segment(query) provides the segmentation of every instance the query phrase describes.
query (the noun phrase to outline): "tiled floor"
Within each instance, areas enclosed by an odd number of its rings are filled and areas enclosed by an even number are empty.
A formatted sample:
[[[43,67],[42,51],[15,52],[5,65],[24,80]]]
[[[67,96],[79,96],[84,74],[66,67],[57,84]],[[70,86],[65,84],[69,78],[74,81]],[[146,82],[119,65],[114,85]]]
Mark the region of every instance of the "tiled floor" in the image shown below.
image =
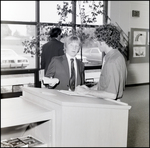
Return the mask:
[[[132,107],[129,112],[128,137],[128,142],[127,146],[130,147],[149,147],[149,85],[141,85],[137,86],[134,86],[126,87],[122,101],[127,103],[132,106]]]

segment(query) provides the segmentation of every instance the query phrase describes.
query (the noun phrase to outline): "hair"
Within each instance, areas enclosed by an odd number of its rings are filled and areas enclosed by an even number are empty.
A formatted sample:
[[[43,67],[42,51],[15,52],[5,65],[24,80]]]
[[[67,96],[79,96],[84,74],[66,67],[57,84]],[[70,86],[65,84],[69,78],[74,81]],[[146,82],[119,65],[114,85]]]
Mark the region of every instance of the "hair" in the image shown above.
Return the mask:
[[[97,28],[96,29],[94,33],[96,38],[97,38],[98,41],[104,41],[108,46],[113,48],[114,49],[119,48],[120,46],[120,32],[117,27],[118,26],[116,26],[112,24],[103,24],[105,25],[101,25]]]
[[[59,36],[61,34],[62,30],[60,28],[56,27],[57,28],[53,28],[51,29],[49,34],[51,38],[55,38]]]
[[[67,36],[64,42],[64,47],[66,50],[66,46],[72,42],[75,41],[79,42],[79,46],[81,47],[81,42],[80,38],[76,35],[71,35]]]

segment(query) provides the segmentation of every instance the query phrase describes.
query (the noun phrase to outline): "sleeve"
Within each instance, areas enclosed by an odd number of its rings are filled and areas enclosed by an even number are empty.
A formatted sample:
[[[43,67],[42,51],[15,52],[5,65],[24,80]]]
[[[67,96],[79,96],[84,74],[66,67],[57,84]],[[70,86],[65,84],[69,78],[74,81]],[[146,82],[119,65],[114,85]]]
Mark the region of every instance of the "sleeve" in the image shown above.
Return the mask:
[[[119,87],[119,80],[120,76],[119,75],[119,71],[116,64],[114,63],[113,63],[109,66],[111,67],[107,67],[107,71],[109,75],[107,83],[109,83],[107,85],[106,92],[108,92],[113,93],[117,95]]]
[[[53,57],[49,65],[46,73],[45,76],[51,78],[49,77],[54,77],[56,70],[56,65],[55,67],[56,63],[55,57]]]

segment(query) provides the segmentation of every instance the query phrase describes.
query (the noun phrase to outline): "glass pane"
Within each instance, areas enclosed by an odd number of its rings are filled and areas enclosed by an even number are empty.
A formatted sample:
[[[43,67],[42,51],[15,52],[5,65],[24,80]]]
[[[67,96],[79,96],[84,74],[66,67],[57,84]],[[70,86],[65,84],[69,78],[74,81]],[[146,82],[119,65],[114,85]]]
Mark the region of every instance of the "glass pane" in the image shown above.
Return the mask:
[[[60,21],[60,17],[57,12],[57,5],[59,4],[61,7],[62,8],[65,1],[40,1],[40,22],[45,22],[54,23],[58,23]],[[67,17],[66,22],[71,22],[72,18],[71,19],[72,15],[70,14],[68,14],[68,19]],[[68,4],[68,8],[69,8],[73,9],[71,8],[72,6],[71,1],[66,1]]]
[[[16,21],[35,21],[35,1],[1,1],[1,20]]]
[[[27,25],[15,25],[5,24],[1,24],[1,69],[13,69],[11,70],[26,68],[26,69],[31,68],[35,68],[35,56],[31,57],[31,55],[29,52],[28,54],[24,53],[24,47],[22,43],[23,41],[31,39],[34,34],[35,37],[35,26]]]
[[[101,69],[95,69],[97,70],[92,69],[94,70],[85,70],[85,80],[89,82],[98,82],[100,77],[101,71]]]
[[[96,28],[83,28],[81,32],[81,30],[80,28],[75,29],[77,30],[77,31],[80,35],[81,36],[82,36],[82,55],[82,59],[85,64],[85,66],[97,66],[102,64],[102,53],[98,47],[97,42],[96,42],[92,39],[95,29]],[[81,56],[81,52],[79,52],[78,55],[78,57],[81,57],[80,54]],[[85,36],[83,37],[84,36],[80,33],[83,32]],[[90,37],[85,37],[88,36]]]
[[[22,91],[21,88],[23,86],[27,86],[34,87],[34,74],[17,74],[15,75],[1,75],[1,93],[14,92],[18,92]]]
[[[103,1],[77,1],[76,8],[77,8],[76,13],[77,14],[76,21],[77,24],[81,24],[81,23],[83,19],[82,20],[82,15],[80,15],[80,13],[85,12],[85,16],[88,16],[88,18],[94,18],[92,17],[92,13],[93,13],[97,11],[103,11],[103,7],[99,7],[103,5]],[[87,24],[94,25],[99,25],[103,24],[103,16],[101,13],[99,14],[96,16],[95,15],[96,19],[96,22],[91,23],[87,23]],[[97,5],[98,8],[94,11],[93,8],[94,4]],[[92,6],[90,9],[90,5]],[[84,10],[84,11],[81,10],[85,9]]]

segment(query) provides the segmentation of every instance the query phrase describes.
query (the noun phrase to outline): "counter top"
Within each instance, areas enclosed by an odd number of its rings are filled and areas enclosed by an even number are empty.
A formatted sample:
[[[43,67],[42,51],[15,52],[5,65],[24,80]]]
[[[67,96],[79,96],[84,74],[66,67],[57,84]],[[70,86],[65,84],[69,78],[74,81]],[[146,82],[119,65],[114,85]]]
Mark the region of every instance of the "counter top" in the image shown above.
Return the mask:
[[[61,92],[58,90],[53,89],[39,88],[27,87],[23,87],[23,94],[24,98],[26,96],[25,94],[26,92],[33,95],[37,96],[43,99],[60,105],[65,106],[71,106],[91,107],[111,108],[129,109],[132,107],[127,104],[122,102],[114,101],[116,100],[111,100],[109,101],[101,98],[97,98],[92,96],[78,96],[65,94]]]

